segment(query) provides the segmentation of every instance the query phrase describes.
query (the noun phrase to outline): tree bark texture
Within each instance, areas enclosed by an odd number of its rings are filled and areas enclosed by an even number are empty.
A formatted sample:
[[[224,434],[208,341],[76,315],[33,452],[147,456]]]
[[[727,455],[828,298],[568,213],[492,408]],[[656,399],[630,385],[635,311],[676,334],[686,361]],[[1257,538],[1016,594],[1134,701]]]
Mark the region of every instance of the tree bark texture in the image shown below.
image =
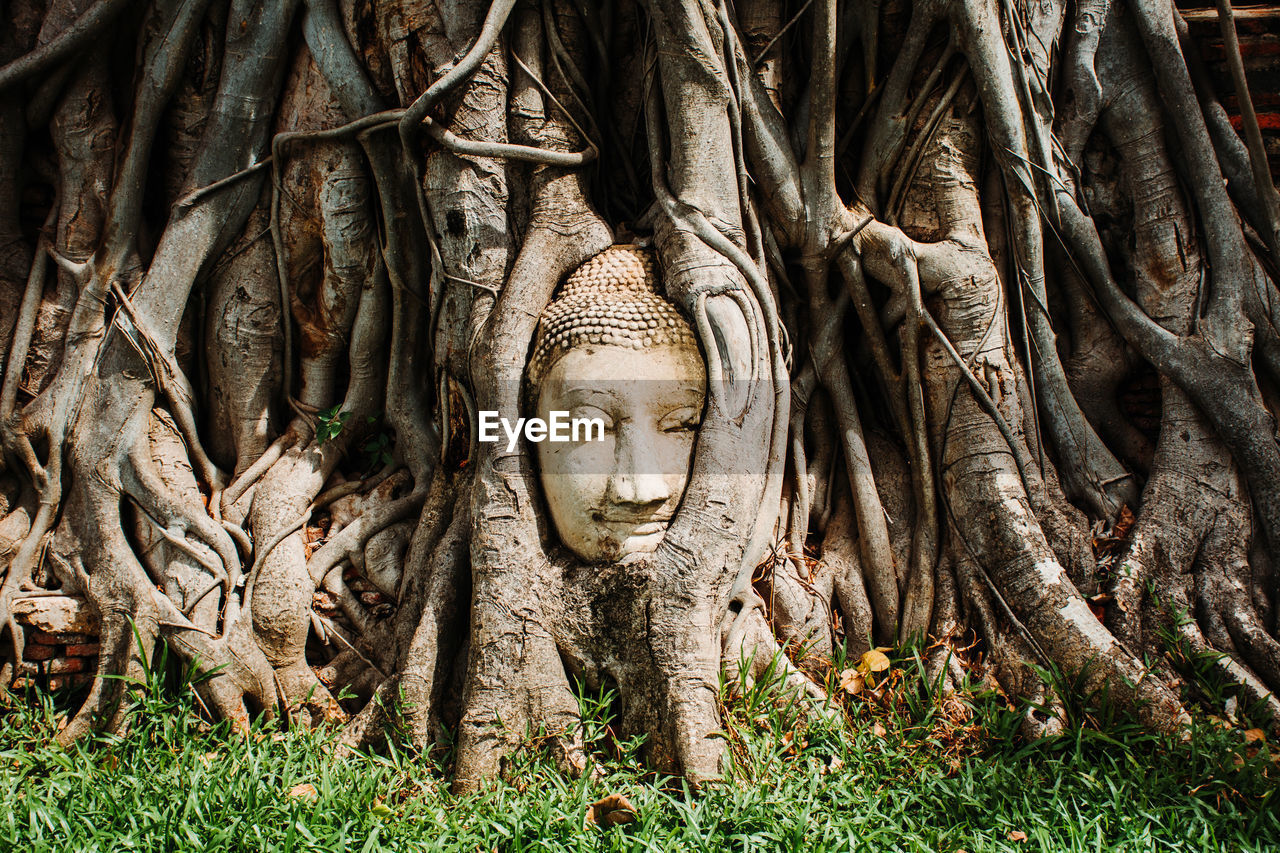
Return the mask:
[[[1026,735],[1056,731],[1065,689],[1102,695],[1156,731],[1186,723],[1172,648],[1209,662],[1240,700],[1279,726],[1280,396],[1280,211],[1227,0],[1219,11],[1232,90],[1217,91],[1170,0],[1054,0],[1031,7],[985,0],[742,0],[281,0],[14,0],[0,7],[0,604],[6,685],[24,672],[24,637],[13,603],[45,595],[80,596],[101,621],[98,672],[62,739],[126,724],[128,678],[141,678],[159,642],[213,675],[198,687],[207,707],[243,728],[256,713],[343,722],[348,746],[377,746],[393,728],[418,748],[455,738],[457,788],[474,789],[531,737],[549,744],[568,771],[584,767],[573,682],[617,687],[624,730],[645,736],[649,761],[699,784],[722,773],[717,694],[723,666],[780,664],[797,696],[821,700],[820,674],[842,656],[917,641],[949,690],[967,665],[1028,706]],[[540,313],[568,274],[614,243],[635,241],[656,250],[666,295],[691,319],[711,380],[682,504],[656,552],[612,565],[585,564],[556,546],[529,445],[477,442],[477,411],[522,411],[522,380]],[[1240,136],[1220,105],[1227,94],[1241,107]]]

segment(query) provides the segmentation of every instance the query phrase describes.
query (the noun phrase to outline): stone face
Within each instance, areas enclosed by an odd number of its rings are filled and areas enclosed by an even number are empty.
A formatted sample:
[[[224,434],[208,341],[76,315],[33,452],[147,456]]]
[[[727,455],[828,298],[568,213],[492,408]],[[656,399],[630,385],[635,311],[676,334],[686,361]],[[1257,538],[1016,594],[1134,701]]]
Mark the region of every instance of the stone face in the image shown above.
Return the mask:
[[[541,483],[553,523],[563,545],[579,557],[590,562],[610,562],[658,548],[687,484],[693,447],[706,396],[706,372],[694,332],[679,310],[662,295],[655,253],[637,246],[613,246],[591,258],[571,274],[541,315],[526,376],[537,408],[535,423],[554,423],[556,413],[600,425],[601,435],[593,439],[590,428],[582,441],[574,430],[568,440],[527,438],[536,442]]]
[[[538,416],[546,420],[557,410],[605,422],[602,439],[537,444],[540,481],[552,520],[562,543],[579,557],[590,562],[614,562],[629,555],[654,552],[663,537],[687,486],[694,441],[704,407],[706,379],[701,355],[692,341],[637,349],[616,346],[576,347],[553,363],[538,393]]]
[[[14,599],[12,609],[15,619],[20,625],[60,637],[58,642],[68,642],[63,635],[81,635],[72,639],[82,642],[89,636],[96,636],[99,629],[98,616],[84,598],[76,596],[53,596],[46,595]]]

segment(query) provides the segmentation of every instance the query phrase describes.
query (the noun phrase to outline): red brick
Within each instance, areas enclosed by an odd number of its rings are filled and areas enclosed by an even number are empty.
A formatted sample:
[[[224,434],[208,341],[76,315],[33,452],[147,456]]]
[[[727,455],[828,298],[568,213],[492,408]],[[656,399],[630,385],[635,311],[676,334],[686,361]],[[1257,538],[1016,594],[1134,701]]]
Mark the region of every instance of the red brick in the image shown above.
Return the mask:
[[[36,629],[27,629],[25,635],[27,642],[45,645],[81,644],[96,641],[96,637],[89,635],[77,633],[51,633]]]
[[[79,687],[89,682],[89,676],[72,674],[70,675],[54,676],[48,679],[48,688],[51,692],[69,688]]]
[[[60,652],[60,647],[40,644],[26,644],[24,651],[24,659],[31,661],[41,661],[50,660],[58,656]]]
[[[72,658],[60,657],[50,661],[47,668],[50,674],[67,674],[84,672],[87,668],[87,662],[82,658]]]
[[[99,654],[100,648],[100,643],[93,642],[70,645],[66,646],[66,655],[69,657],[95,657]]]

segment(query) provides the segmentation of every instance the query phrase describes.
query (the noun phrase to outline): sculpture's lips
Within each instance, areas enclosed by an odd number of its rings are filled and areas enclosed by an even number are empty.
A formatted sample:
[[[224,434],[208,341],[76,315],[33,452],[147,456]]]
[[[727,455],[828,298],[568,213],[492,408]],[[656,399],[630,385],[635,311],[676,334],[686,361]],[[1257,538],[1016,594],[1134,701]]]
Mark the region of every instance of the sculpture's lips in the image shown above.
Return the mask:
[[[631,536],[636,536],[649,535],[664,532],[669,524],[669,521],[652,521],[650,522],[636,524],[631,532]]]
[[[660,517],[646,516],[642,517],[612,514],[608,515],[600,514],[596,517],[601,522],[615,526],[622,526],[630,528],[626,533],[630,536],[638,536],[649,535],[664,532],[670,523],[672,516],[668,515]]]

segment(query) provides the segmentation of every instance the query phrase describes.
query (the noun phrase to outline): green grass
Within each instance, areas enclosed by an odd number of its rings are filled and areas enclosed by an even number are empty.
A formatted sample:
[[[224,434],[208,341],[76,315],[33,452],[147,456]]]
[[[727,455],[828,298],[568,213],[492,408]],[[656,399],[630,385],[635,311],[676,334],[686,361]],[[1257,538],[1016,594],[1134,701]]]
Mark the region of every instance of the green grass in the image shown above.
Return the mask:
[[[1018,719],[992,696],[935,702],[907,663],[881,682],[878,699],[869,690],[850,701],[848,729],[824,719],[812,720],[768,683],[726,688],[725,734],[733,757],[732,778],[697,795],[639,769],[637,742],[617,742],[609,730],[611,695],[583,695],[584,737],[596,748],[594,772],[576,781],[560,774],[532,747],[515,757],[508,779],[476,795],[457,799],[448,793],[447,754],[429,759],[394,750],[386,755],[340,759],[333,756],[334,731],[280,730],[263,724],[248,738],[201,721],[189,691],[144,686],[128,736],[99,738],[64,751],[51,741],[66,713],[45,695],[13,696],[0,712],[0,850],[503,850],[804,850],[933,851],[1280,850],[1280,801],[1274,791],[1279,769],[1268,746],[1246,742],[1242,732],[1205,723],[1184,744],[1121,726],[1104,733],[1080,728],[1061,738],[1021,746],[1007,736]],[[635,823],[606,830],[583,823],[589,804],[613,792],[626,796],[637,810]],[[315,798],[288,794],[298,785],[314,785]]]

